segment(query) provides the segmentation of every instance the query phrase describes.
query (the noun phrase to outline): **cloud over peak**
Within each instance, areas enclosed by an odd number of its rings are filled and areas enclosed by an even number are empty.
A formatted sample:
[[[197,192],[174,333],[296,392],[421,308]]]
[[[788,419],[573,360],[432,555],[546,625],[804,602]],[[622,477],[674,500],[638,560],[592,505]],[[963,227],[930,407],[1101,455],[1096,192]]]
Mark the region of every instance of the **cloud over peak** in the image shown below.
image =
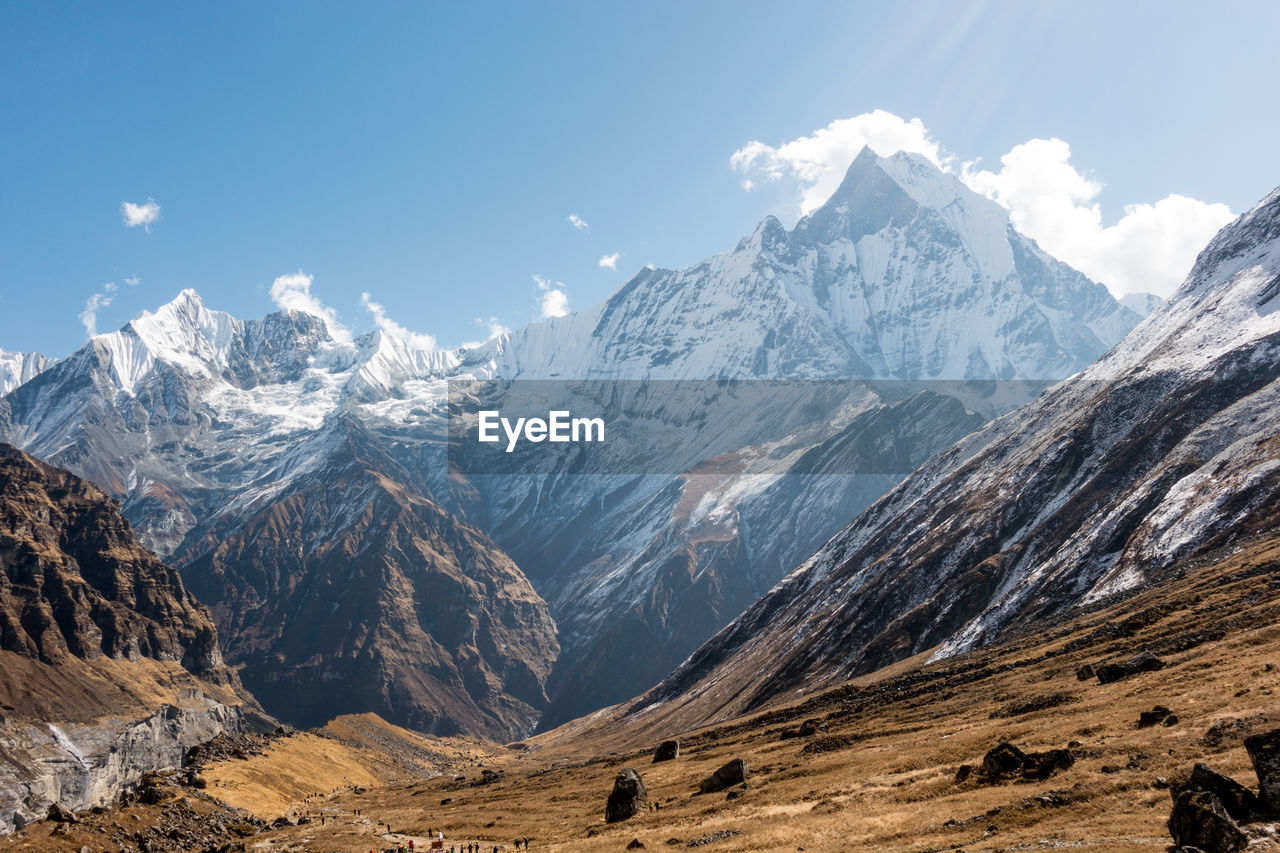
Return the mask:
[[[620,253],[616,252],[602,256],[598,261],[598,266],[601,268],[606,268],[615,271],[617,270],[617,263],[620,257]]]
[[[1015,146],[1001,158],[998,172],[979,169],[976,161],[961,163],[935,140],[919,118],[906,119],[878,110],[831,123],[808,135],[774,146],[753,140],[731,154],[730,166],[743,174],[742,187],[749,191],[761,181],[792,180],[800,190],[799,209],[806,214],[822,205],[837,187],[852,160],[865,145],[883,157],[901,151],[918,153],[1006,209],[1014,226],[1051,254],[1106,285],[1116,295],[1145,291],[1168,297],[1188,273],[1195,258],[1214,233],[1233,218],[1229,207],[1173,194],[1152,203],[1128,204],[1118,223],[1104,226],[1098,198],[1105,185],[1070,164],[1070,146],[1061,139],[1033,139]]]
[[[431,335],[413,332],[392,319],[387,315],[383,306],[372,299],[370,293],[364,291],[360,298],[360,303],[372,316],[377,328],[391,337],[404,341],[414,348],[422,350],[436,350],[436,339]]]
[[[569,313],[568,304],[568,298],[563,283],[558,281],[553,284],[550,280],[534,273],[532,277],[538,289],[541,293],[539,311],[539,319],[546,319],[565,316]]]
[[[351,343],[352,335],[349,329],[339,322],[337,313],[333,308],[326,306],[310,292],[314,277],[300,270],[298,272],[277,277],[270,288],[270,296],[274,304],[282,310],[298,311],[320,317],[325,323],[331,336],[340,343]]]

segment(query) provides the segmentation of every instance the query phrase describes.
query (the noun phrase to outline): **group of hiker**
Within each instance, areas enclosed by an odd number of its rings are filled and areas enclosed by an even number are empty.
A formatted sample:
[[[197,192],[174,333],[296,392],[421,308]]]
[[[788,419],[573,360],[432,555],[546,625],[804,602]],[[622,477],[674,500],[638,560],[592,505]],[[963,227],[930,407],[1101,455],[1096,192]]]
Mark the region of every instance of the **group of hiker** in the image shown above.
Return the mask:
[[[462,845],[450,845],[447,849],[447,853],[490,853],[480,842],[469,842]],[[383,853],[417,853],[414,840],[410,840],[386,851]],[[443,832],[437,830],[428,850],[445,852]],[[530,850],[530,839],[526,837],[514,840],[514,850]],[[492,848],[492,853],[499,853],[507,848],[503,845],[494,844]],[[432,832],[428,830],[428,838],[432,836]],[[378,853],[374,849],[369,853]]]

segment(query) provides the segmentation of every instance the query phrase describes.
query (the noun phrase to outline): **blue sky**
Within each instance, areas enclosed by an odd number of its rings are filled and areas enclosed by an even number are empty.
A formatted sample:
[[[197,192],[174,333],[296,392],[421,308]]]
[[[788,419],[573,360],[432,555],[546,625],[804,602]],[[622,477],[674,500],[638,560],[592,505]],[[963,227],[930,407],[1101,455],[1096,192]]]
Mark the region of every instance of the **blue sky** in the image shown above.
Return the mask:
[[[1075,199],[1080,210],[1097,204],[1103,230],[1122,219],[1126,205],[1153,204],[1173,194],[1198,201],[1174,218],[1244,210],[1277,184],[1274,51],[1280,4],[1026,2],[728,3],[0,3],[0,348],[63,355],[84,341],[84,303],[101,293],[95,327],[108,330],[194,286],[211,305],[247,318],[273,311],[270,289],[275,278],[302,270],[313,277],[311,293],[358,331],[376,322],[359,301],[365,291],[401,324],[451,345],[484,337],[488,317],[513,328],[536,319],[547,293],[558,289],[573,310],[600,300],[646,263],[678,267],[732,246],[769,212],[794,223],[807,184],[775,155],[774,174],[733,168],[729,158],[753,140],[775,149],[836,122],[879,110],[920,122],[954,169],[990,170],[987,191],[1021,199],[1029,183],[999,182],[1000,157],[1032,139],[1069,144],[1071,174],[1096,185]],[[158,220],[127,228],[121,204],[158,204]],[[1139,241],[1109,249],[1108,264],[1149,253]],[[1027,148],[1032,173],[1065,151]],[[1114,243],[1141,226],[1098,235]],[[617,252],[616,271],[598,264]]]

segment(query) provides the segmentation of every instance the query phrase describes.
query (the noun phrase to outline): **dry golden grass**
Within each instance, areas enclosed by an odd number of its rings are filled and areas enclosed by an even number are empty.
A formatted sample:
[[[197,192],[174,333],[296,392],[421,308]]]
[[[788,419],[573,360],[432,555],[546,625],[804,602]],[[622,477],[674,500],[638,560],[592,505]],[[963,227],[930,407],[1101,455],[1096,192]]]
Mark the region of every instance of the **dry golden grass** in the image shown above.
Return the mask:
[[[716,727],[681,732],[676,719],[650,715],[638,723],[609,710],[505,750],[460,743],[440,776],[327,794],[310,804],[332,817],[325,823],[274,830],[252,839],[253,850],[369,851],[444,829],[451,845],[480,839],[486,850],[529,836],[535,850],[593,853],[622,850],[635,837],[652,849],[689,849],[690,842],[733,832],[694,849],[709,851],[1025,851],[1030,850],[1165,851],[1170,798],[1156,779],[1176,780],[1200,759],[1252,786],[1254,782],[1238,730],[1218,742],[1204,737],[1214,723],[1242,718],[1252,732],[1280,725],[1280,546],[1262,542],[1189,568],[1185,576],[1115,605],[1050,621],[999,646],[929,665],[918,659],[800,702]],[[1046,780],[986,786],[952,781],[959,764],[978,764],[986,751],[1004,739],[1031,751],[1076,743],[1076,765]],[[342,772],[331,745],[317,752],[271,755],[240,763],[282,802],[303,791],[285,772],[299,766],[326,790]],[[635,766],[660,808],[620,824],[603,824],[604,804],[618,770]],[[1076,666],[1126,656],[1153,647],[1169,666],[1110,685],[1077,681]],[[750,785],[736,798],[696,794],[700,781],[729,759],[741,756],[751,765]],[[807,739],[780,739],[781,732],[808,718],[821,718],[845,745],[826,752],[804,754]],[[1015,698],[1072,693],[1074,702],[1010,717],[992,717]],[[1138,714],[1158,704],[1170,707],[1180,719],[1176,726],[1137,729]],[[675,761],[652,765],[649,751],[658,740],[680,735],[683,755]],[[478,785],[481,766],[503,772],[497,782]]]

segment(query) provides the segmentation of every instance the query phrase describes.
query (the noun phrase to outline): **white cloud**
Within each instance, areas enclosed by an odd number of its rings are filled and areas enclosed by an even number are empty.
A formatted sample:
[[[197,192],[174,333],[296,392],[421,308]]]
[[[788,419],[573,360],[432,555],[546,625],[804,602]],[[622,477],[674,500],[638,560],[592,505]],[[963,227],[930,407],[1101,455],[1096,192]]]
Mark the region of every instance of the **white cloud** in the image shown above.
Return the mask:
[[[436,346],[436,339],[432,336],[411,331],[387,316],[384,307],[379,303],[372,300],[370,292],[363,292],[360,298],[360,304],[371,314],[378,329],[391,337],[404,341],[416,349],[425,350],[434,350]]]
[[[131,287],[135,287],[139,285],[141,281],[139,277],[135,275],[136,276],[125,277],[124,282]]]
[[[126,226],[131,228],[141,226],[149,233],[150,226],[160,218],[160,206],[153,199],[149,198],[144,204],[137,204],[129,202],[122,202],[120,210],[123,221]]]
[[[602,256],[597,263],[600,268],[605,268],[616,271],[617,269],[617,263],[620,257],[620,253],[615,252],[610,254]]]
[[[558,281],[552,284],[550,280],[535,274],[532,277],[542,294],[540,301],[540,319],[545,319],[564,316],[568,314],[568,298],[563,288],[563,283]]]
[[[866,146],[884,157],[903,150],[920,154],[941,167],[945,167],[953,158],[944,153],[939,143],[933,140],[919,117],[906,120],[882,109],[845,119],[839,119],[811,134],[774,147],[758,141],[751,141],[730,156],[731,167],[749,177],[742,182],[743,189],[750,191],[757,183],[750,176],[772,182],[788,177],[795,179],[802,186],[801,211],[806,214],[819,207],[835,191],[854,157]]]
[[[744,174],[743,189],[750,191],[760,181],[794,180],[801,192],[800,209],[805,214],[820,206],[835,190],[851,162],[865,145],[883,157],[901,151],[918,153],[1007,209],[1015,228],[1038,242],[1046,251],[1108,286],[1115,295],[1146,291],[1167,297],[1186,276],[1198,253],[1217,230],[1233,218],[1228,207],[1173,194],[1155,202],[1126,205],[1123,217],[1113,225],[1104,225],[1098,199],[1104,184],[1071,166],[1069,144],[1057,139],[1034,139],[1016,146],[1002,158],[999,172],[981,170],[972,162],[961,164],[936,141],[918,118],[907,120],[882,110],[835,121],[809,135],[773,147],[754,140],[731,154],[730,166]]]
[[[114,282],[107,282],[103,287],[101,291],[90,296],[86,302],[84,308],[78,316],[84,327],[88,338],[97,335],[97,315],[99,311],[107,307],[113,302],[119,286]]]
[[[280,276],[275,279],[270,289],[270,296],[275,305],[282,310],[292,310],[307,313],[321,318],[325,323],[332,338],[341,343],[350,343],[352,339],[351,331],[339,322],[335,310],[326,306],[309,291],[314,278],[300,270],[296,273]]]
[[[502,323],[497,317],[490,317],[486,320],[482,318],[475,318],[474,323],[478,326],[486,328],[487,336],[482,340],[471,341],[462,343],[459,348],[469,349],[476,348],[493,339],[509,333],[513,330]]]
[[[589,229],[590,225],[576,214],[571,214],[567,217],[567,221],[575,228],[579,230]]]
[[[960,176],[971,188],[997,201],[1010,212],[1011,221],[1018,230],[1037,241],[1046,251],[1106,285],[1117,295],[1146,291],[1168,298],[1186,276],[1200,250],[1221,227],[1234,218],[1228,207],[1173,194],[1155,202],[1125,206],[1123,217],[1114,225],[1104,226],[1098,199],[1104,185],[1070,165],[1070,146],[1060,139],[1034,139],[1016,146],[1002,157],[999,172],[981,170],[966,162]]]

